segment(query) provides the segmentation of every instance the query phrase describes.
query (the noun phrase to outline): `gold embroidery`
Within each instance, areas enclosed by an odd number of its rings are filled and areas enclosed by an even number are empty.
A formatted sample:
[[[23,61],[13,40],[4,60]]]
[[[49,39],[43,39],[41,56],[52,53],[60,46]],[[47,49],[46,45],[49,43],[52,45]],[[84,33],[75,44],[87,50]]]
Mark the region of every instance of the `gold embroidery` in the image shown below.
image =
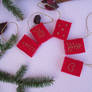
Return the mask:
[[[67,27],[70,25],[66,24],[64,25]]]
[[[75,63],[72,63],[68,64],[67,68],[69,72],[73,72],[76,66],[76,64]]]
[[[41,27],[38,28],[33,31],[37,34],[37,37],[38,35],[40,39],[41,38],[45,37],[45,33],[44,32],[41,28]]]
[[[31,50],[32,53],[35,49],[32,45],[27,44],[29,43],[23,42],[22,43],[27,49]]]
[[[58,24],[58,28],[62,26],[62,24]]]
[[[57,35],[60,35],[60,32],[57,32]]]
[[[68,50],[68,52],[70,52],[74,49],[79,50],[81,48],[81,44],[80,43],[76,43],[72,42],[74,43],[67,43],[69,42],[66,43]]]
[[[64,31],[64,28],[61,28],[61,31]]]
[[[65,35],[65,34],[63,34],[62,36],[64,39]]]

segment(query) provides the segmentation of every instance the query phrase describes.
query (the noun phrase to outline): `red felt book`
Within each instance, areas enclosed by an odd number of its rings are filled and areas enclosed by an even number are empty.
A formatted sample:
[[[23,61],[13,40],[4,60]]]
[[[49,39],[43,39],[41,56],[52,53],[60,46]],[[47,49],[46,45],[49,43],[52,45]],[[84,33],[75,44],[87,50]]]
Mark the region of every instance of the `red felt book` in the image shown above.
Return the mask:
[[[67,40],[67,39],[70,29],[72,23],[62,20],[59,19],[59,21],[58,19],[56,25],[53,35],[58,38],[63,40]]]
[[[77,54],[85,52],[85,48],[83,39],[82,38],[78,38],[78,39],[69,40],[65,40],[64,43],[65,53],[68,54]]]
[[[38,42],[38,43],[42,43],[52,37],[51,36],[50,34],[43,24],[44,23],[41,23],[37,25],[30,30],[30,31],[35,38]]]
[[[61,71],[67,73],[80,77],[81,72],[83,67],[83,62],[79,61],[80,60],[76,60],[66,57],[65,57],[63,65]]]
[[[31,57],[32,57],[38,48],[38,46],[32,39],[25,35],[24,35],[22,39],[18,42],[17,47]]]

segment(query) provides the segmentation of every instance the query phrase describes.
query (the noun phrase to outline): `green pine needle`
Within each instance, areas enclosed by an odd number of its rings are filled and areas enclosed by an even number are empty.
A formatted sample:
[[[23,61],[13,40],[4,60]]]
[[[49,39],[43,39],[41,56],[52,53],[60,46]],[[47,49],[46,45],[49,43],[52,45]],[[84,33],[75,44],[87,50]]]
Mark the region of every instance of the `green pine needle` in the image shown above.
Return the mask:
[[[27,78],[23,80],[24,87],[37,87],[35,88],[40,87],[49,86],[54,83],[52,82],[55,81],[51,78],[47,77],[44,77],[40,78]]]
[[[23,87],[19,86],[17,89],[17,92],[24,92],[25,91]]]
[[[0,72],[0,81],[4,82],[8,82],[15,83],[14,78],[16,78],[12,75],[11,75],[8,73],[1,71]]]
[[[9,49],[16,43],[17,39],[17,35],[12,35],[10,39],[5,43],[4,44],[0,43],[0,56],[1,58],[8,49]]]
[[[2,0],[3,5],[10,11],[17,17],[22,20],[23,20],[23,15],[19,8],[16,7],[11,0]]]
[[[22,78],[24,75],[27,69],[27,66],[23,65],[19,70],[18,72],[17,70],[16,76],[16,80],[22,79]]]
[[[1,71],[0,72],[0,81],[5,82],[13,83],[17,85],[18,85],[17,92],[25,92],[25,88],[34,87],[38,88],[36,87],[42,87],[49,86],[54,83],[52,82],[54,81],[53,78],[45,77],[38,78],[40,77],[34,78],[28,78],[22,79],[23,76],[26,71],[27,67],[28,66],[23,65],[19,70],[19,72],[18,70],[15,76],[14,76],[8,73]]]

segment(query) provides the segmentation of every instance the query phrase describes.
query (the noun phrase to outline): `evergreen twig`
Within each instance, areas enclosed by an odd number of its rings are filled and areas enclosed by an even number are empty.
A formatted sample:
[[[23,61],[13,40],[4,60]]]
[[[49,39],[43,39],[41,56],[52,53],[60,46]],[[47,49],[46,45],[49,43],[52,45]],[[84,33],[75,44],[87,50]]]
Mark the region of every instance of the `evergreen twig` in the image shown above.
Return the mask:
[[[23,65],[19,70],[18,72],[17,70],[16,76],[16,80],[17,80],[21,79],[24,75],[27,69],[27,66]]]
[[[11,75],[8,73],[1,71],[0,72],[0,81],[4,82],[8,82],[15,83],[15,80],[14,82],[15,77],[12,75]]]
[[[37,87],[35,88],[40,87],[49,86],[53,83],[53,79],[48,77],[44,77],[40,78],[38,77],[36,78],[27,78],[23,80],[24,87]]]
[[[0,81],[5,82],[13,83],[18,85],[17,92],[24,92],[25,90],[25,88],[34,87],[39,87],[50,86],[53,82],[54,81],[53,78],[45,77],[38,78],[40,77],[32,78],[28,78],[22,79],[24,74],[27,69],[27,66],[23,65],[19,70],[20,71],[17,71],[15,76],[12,75],[8,73],[1,71],[0,72]]]
[[[23,20],[23,15],[19,8],[16,7],[11,0],[2,0],[3,5],[10,11],[14,14],[12,15],[14,15],[20,19]]]
[[[24,92],[25,91],[23,87],[19,86],[17,89],[17,92]]]
[[[9,49],[16,43],[17,39],[17,35],[12,35],[10,39],[5,43],[4,44],[0,43],[0,57],[2,57],[6,51],[7,50]]]

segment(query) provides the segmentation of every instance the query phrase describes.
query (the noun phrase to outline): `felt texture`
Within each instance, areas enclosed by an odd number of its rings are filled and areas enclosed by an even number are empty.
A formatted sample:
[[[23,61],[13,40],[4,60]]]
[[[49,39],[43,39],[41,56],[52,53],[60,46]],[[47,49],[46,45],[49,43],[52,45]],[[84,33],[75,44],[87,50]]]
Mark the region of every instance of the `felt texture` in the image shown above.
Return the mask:
[[[38,44],[35,42],[30,38],[26,35],[24,35],[22,39],[18,42],[17,47],[21,50],[27,54],[31,57],[33,56],[38,48]]]
[[[61,71],[62,72],[68,73],[76,76],[80,77],[83,66],[83,62],[81,61],[76,60],[66,57],[65,57],[63,65]]]
[[[42,76],[42,75],[46,76],[48,75],[55,78],[55,81],[53,85],[49,87],[41,88],[32,88],[26,89],[26,92],[52,92],[50,91],[57,92],[92,92],[92,68],[89,67],[85,65],[83,65],[83,67],[80,78],[69,74],[62,72],[61,71],[65,55],[64,46],[64,41],[53,37],[54,38],[50,39],[41,45],[40,47],[32,58],[31,58],[27,55],[23,53],[15,46],[6,52],[6,53],[0,61],[0,70],[3,70],[8,72],[12,74],[15,74],[18,69],[24,64],[28,64],[28,70],[24,77],[37,76]],[[16,0],[15,4],[23,11],[25,19],[23,21],[17,20],[16,19],[12,14],[5,9],[1,3],[0,4],[0,22],[11,21],[17,22],[19,26],[19,36],[18,41],[26,34],[33,39],[35,38],[31,35],[30,30],[33,26],[33,24],[32,20],[33,20],[35,15],[30,19],[30,15],[37,11],[38,13],[39,11],[45,13],[54,18],[54,22],[49,24],[45,24],[45,26],[50,33],[53,34],[55,28],[56,22],[58,18],[58,13],[55,11],[49,11],[41,9],[37,7],[37,3],[41,0]],[[69,34],[68,38],[67,39],[69,40],[77,38],[82,38],[87,34],[86,31],[85,20],[87,15],[91,12],[92,12],[92,0],[74,0],[72,1],[60,4],[58,9],[61,13],[61,19],[67,21],[71,22],[72,24]],[[73,55],[69,55],[70,58],[78,60],[83,62],[84,63],[92,64],[92,35],[90,35],[90,36],[84,39],[86,53],[79,54]],[[12,84],[0,82],[0,92],[10,92],[16,92],[16,90],[17,86]],[[8,24],[8,28],[6,31],[3,35],[8,40],[12,33],[16,33],[16,26],[12,24],[10,24],[9,26]],[[89,32],[92,32],[92,17],[91,15],[88,22]],[[40,16],[42,16],[41,20],[42,18],[41,22],[45,22],[50,20],[49,18],[43,15]],[[27,21],[29,20],[31,20],[29,22],[30,28],[29,28]]]
[[[56,23],[56,28],[55,26],[54,34],[52,34],[56,37],[61,39],[62,40],[67,40],[70,30],[71,26],[72,23],[62,20],[58,19]]]
[[[51,38],[51,36],[47,29],[46,28],[43,24],[44,23],[40,23],[40,24],[34,26],[30,31],[39,44],[40,44],[46,41]]]
[[[68,55],[75,54],[85,53],[85,49],[84,40],[81,38],[76,38],[78,39],[66,40],[64,42],[65,53]]]

